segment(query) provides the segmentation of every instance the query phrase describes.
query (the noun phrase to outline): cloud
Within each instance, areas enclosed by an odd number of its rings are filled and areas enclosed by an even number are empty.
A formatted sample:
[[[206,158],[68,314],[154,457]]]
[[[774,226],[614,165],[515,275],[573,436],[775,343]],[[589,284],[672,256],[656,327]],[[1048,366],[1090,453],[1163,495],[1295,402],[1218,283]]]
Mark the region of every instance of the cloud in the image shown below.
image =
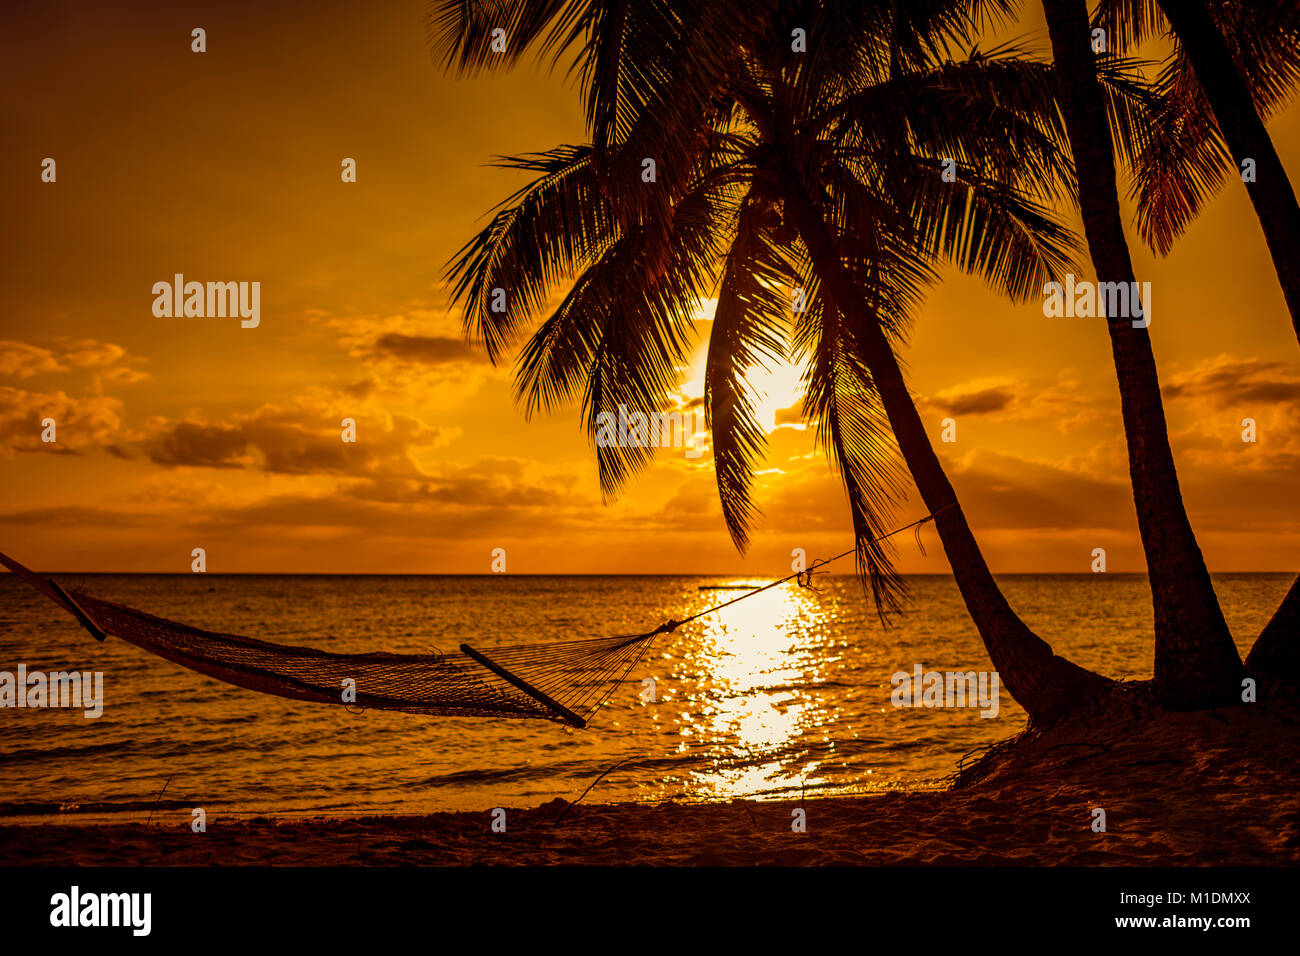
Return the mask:
[[[332,475],[323,480],[279,474],[271,479],[232,471],[218,483],[196,472],[170,471],[150,480],[129,498],[106,506],[17,507],[0,512],[0,525],[43,525],[104,529],[117,536],[123,528],[183,529],[217,537],[254,535],[265,542],[268,529],[274,529],[276,541],[364,541],[367,548],[380,540],[415,543],[425,552],[433,539],[460,547],[470,540],[544,539],[573,541],[578,536],[603,534],[608,516],[594,496],[579,491],[580,475],[566,469],[550,470],[523,459],[485,458],[468,465],[442,464],[428,474],[409,478]],[[227,434],[213,441],[207,452],[226,450]]]
[[[39,374],[66,370],[57,361],[53,352],[49,349],[11,340],[0,340],[0,375],[23,379]]]
[[[302,318],[326,333],[330,350],[340,349],[361,365],[365,376],[341,388],[354,397],[383,399],[388,406],[405,403],[418,394],[420,407],[436,406],[444,411],[467,404],[486,382],[493,380],[509,381],[509,369],[498,369],[460,336],[460,326],[444,312],[416,303],[396,314],[336,315],[308,309]]]
[[[798,425],[804,423],[804,412],[802,402],[799,402],[794,405],[786,408],[777,409],[774,414],[774,425],[778,427],[785,425]]]
[[[1016,531],[1091,528],[1128,529],[1134,527],[1134,513],[1127,473],[1094,472],[1080,463],[1044,462],[983,450],[961,459],[948,459],[943,463],[978,538],[981,533],[997,529]],[[767,515],[763,523],[772,530],[793,533],[849,527],[846,497],[842,482],[819,453],[794,464],[782,474],[769,476],[755,488],[755,500]],[[903,495],[897,502],[897,523],[901,524],[920,514],[920,500],[906,471],[900,471]]]
[[[245,467],[252,464],[252,457],[247,454],[251,440],[242,427],[210,424],[194,421],[185,421],[176,424],[150,443],[148,454],[153,463],[170,466],[184,465],[200,467]]]
[[[394,332],[382,335],[374,343],[375,353],[404,361],[432,365],[438,365],[457,362],[485,363],[487,359],[462,340],[447,337],[408,335]]]
[[[101,377],[109,382],[125,384],[135,384],[151,378],[150,374],[123,366],[107,369]]]
[[[925,411],[946,417],[981,416],[1000,422],[1020,422],[1046,419],[1051,421],[1056,429],[1064,433],[1074,432],[1087,425],[1096,423],[1107,411],[1096,402],[1096,396],[1085,392],[1067,369],[1063,370],[1054,382],[1038,382],[1008,377],[988,377],[957,384],[928,396],[918,396],[917,404]]]
[[[660,519],[714,519],[721,520],[721,510],[716,482],[710,477],[694,477],[685,481],[654,516]]]
[[[34,392],[0,385],[0,457],[12,457],[15,452],[78,453],[102,443],[121,428],[122,403],[116,399],[103,395],[74,398],[62,391],[48,392]],[[43,419],[54,419],[56,442],[48,443],[42,441]]]
[[[980,415],[1003,411],[1016,401],[1017,395],[1009,384],[1005,384],[964,391],[957,389],[950,389],[940,393],[932,400],[932,404],[948,415]]]
[[[150,377],[145,373],[132,369],[125,363],[140,360],[128,358],[126,349],[116,344],[90,339],[60,341],[53,347],[44,347],[14,340],[0,340],[0,376],[23,379],[42,374],[67,373],[75,369],[94,371],[103,375],[106,380],[131,384]]]
[[[1221,355],[1171,375],[1163,390],[1171,423],[1171,440],[1178,456],[1184,481],[1197,481],[1204,475],[1212,475],[1226,490],[1247,481],[1267,483],[1275,479],[1294,486],[1300,467],[1300,377],[1287,371],[1284,363]],[[1243,441],[1246,420],[1253,422],[1254,442]]]
[[[270,405],[226,422],[210,422],[192,418],[179,422],[153,421],[151,434],[141,441],[149,460],[165,467],[247,468],[285,474],[355,474],[417,477],[422,473],[410,455],[418,448],[435,446],[448,438],[448,432],[428,427],[410,417],[374,412],[343,413],[339,408],[302,405],[288,409]],[[357,442],[344,442],[342,421],[346,417],[355,420]]]
[[[1199,364],[1172,377],[1162,388],[1165,398],[1181,399],[1210,398],[1233,405],[1256,403],[1300,403],[1300,378],[1285,371],[1286,366],[1281,362],[1256,359],[1241,359],[1224,354]]]
[[[367,398],[374,394],[377,388],[377,383],[372,379],[365,379],[350,383],[342,387],[341,391],[345,394],[354,398],[363,399]]]
[[[60,348],[60,358],[74,367],[92,369],[109,367],[126,356],[126,349],[114,344],[85,339],[74,341]]]
[[[91,339],[59,341],[51,348],[13,340],[0,340],[0,376],[23,380],[46,374],[66,374],[78,369],[93,373],[83,377],[89,393],[78,398],[65,389],[33,390],[11,386],[0,386],[0,457],[12,458],[15,452],[43,452],[57,454],[79,454],[103,444],[123,427],[123,406],[120,400],[103,394],[103,381],[132,383],[148,376],[126,366],[127,352],[122,346]],[[45,419],[53,419],[56,441],[46,442],[42,440]]]
[[[1134,526],[1135,512],[1127,473],[1098,474],[1057,462],[1045,462],[980,450],[961,462],[949,463],[948,470],[973,527],[1008,529],[1127,529]]]

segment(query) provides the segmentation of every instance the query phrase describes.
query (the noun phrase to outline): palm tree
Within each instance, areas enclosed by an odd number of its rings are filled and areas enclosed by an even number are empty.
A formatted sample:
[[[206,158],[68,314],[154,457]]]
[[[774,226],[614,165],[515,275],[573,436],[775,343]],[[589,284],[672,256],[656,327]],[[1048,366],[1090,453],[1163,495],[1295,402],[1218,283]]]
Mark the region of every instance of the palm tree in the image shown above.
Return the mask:
[[[695,304],[717,284],[718,303],[707,358],[706,397],[722,511],[737,547],[745,548],[753,513],[749,482],[765,443],[745,376],[755,364],[786,357],[786,341],[807,363],[805,411],[841,475],[850,503],[859,563],[884,617],[897,608],[902,587],[880,538],[901,488],[887,434],[891,433],[935,523],[963,598],[1006,686],[1034,720],[1049,721],[1106,691],[1111,682],[1060,657],[1016,615],[994,581],[910,395],[895,350],[936,264],[947,260],[982,276],[1014,298],[1027,299],[1070,266],[1073,238],[1032,196],[1070,179],[1055,140],[1042,130],[1055,111],[1050,70],[1004,52],[941,64],[937,36],[962,20],[895,17],[893,3],[824,4],[810,14],[809,33],[826,39],[806,56],[791,55],[787,22],[711,54],[722,61],[699,86],[675,96],[671,77],[652,76],[639,95],[673,106],[634,115],[619,136],[502,161],[502,165],[541,174],[507,201],[452,263],[453,300],[464,304],[467,329],[496,360],[510,348],[553,291],[572,277],[573,285],[524,347],[519,362],[517,393],[528,414],[580,397],[589,432],[596,434],[599,414],[621,404],[644,413],[665,407],[687,349]],[[612,494],[653,455],[653,448],[596,447],[603,492]],[[673,142],[669,181],[644,185],[639,177],[645,146]],[[459,20],[442,46],[461,56],[475,45]],[[790,327],[790,288],[804,289],[807,306]],[[496,289],[509,289],[507,310],[491,311]],[[589,73],[617,91],[620,83],[594,67]],[[584,49],[613,46],[598,34]],[[617,110],[591,108],[592,122]]]
[[[1223,181],[1229,159],[1237,171],[1244,159],[1254,159],[1256,177],[1246,188],[1264,232],[1298,339],[1300,335],[1300,207],[1289,179],[1265,127],[1263,117],[1283,103],[1300,79],[1300,6],[1292,0],[1262,0],[1208,4],[1200,0],[1103,0],[1093,21],[1105,28],[1120,50],[1137,45],[1159,33],[1167,22],[1177,46],[1156,84],[1166,105],[1154,115],[1153,128],[1136,157],[1139,229],[1146,241],[1161,254],[1167,254],[1174,240]],[[1246,658],[1250,670],[1293,680],[1300,671],[1300,580],[1298,576]],[[1227,156],[1217,133],[1227,142]]]
[[[1193,708],[1232,701],[1239,690],[1242,666],[1184,507],[1168,437],[1155,362],[1147,329],[1134,327],[1128,317],[1108,316],[1107,323],[1120,390],[1134,496],[1153,595],[1155,615],[1155,688],[1158,700],[1174,708]],[[1135,276],[1122,224],[1107,109],[1097,77],[1086,0],[1043,0],[1059,87],[1060,105],[1078,177],[1078,193],[1088,246],[1100,282],[1134,283]]]

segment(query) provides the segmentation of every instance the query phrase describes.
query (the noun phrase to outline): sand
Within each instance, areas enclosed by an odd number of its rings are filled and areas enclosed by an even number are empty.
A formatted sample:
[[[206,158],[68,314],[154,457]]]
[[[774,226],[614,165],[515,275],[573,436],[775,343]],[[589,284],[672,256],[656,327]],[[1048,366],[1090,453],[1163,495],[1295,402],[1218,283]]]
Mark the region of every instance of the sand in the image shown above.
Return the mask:
[[[786,802],[612,804],[552,802],[536,808],[506,808],[506,833],[492,833],[490,808],[471,813],[278,820],[211,821],[207,832],[140,822],[95,827],[62,825],[0,827],[0,865],[35,865],[526,865],[549,864],[735,866],[776,865],[1285,865],[1300,863],[1300,709],[1253,704],[1211,712],[1178,715],[1149,706],[1136,690],[1121,703],[1044,733],[1029,732],[997,746],[955,778],[953,790]],[[791,829],[798,809],[806,815],[806,833]],[[1094,831],[1097,809],[1105,810],[1105,832]]]

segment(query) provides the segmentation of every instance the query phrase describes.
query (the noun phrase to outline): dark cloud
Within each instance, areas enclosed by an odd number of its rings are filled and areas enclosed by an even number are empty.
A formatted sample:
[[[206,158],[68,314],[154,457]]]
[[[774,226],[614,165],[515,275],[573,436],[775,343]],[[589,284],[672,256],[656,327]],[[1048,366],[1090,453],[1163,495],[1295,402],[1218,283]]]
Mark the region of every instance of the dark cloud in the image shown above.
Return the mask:
[[[343,474],[417,477],[421,474],[410,458],[410,449],[437,443],[441,433],[406,417],[355,416],[357,442],[342,441],[342,418],[336,411],[301,409],[284,410],[268,406],[248,416],[225,424],[189,420],[171,424],[142,443],[150,460],[159,465],[228,468],[259,468],[268,472],[288,474]]]
[[[1136,519],[1127,473],[1101,476],[1044,463],[990,452],[976,453],[964,468],[949,468],[951,477],[973,526],[981,528],[1023,529],[1126,529],[1134,526]]]
[[[377,383],[372,379],[365,379],[345,385],[341,390],[345,395],[360,399],[365,399],[374,393],[377,388]]]
[[[1238,359],[1223,356],[1211,362],[1175,376],[1162,388],[1166,398],[1213,397],[1231,403],[1247,402],[1288,403],[1300,401],[1300,379],[1288,373],[1284,363],[1254,359]]]
[[[226,426],[187,421],[177,424],[151,442],[148,451],[149,459],[158,465],[173,466],[241,467],[248,463],[244,459],[250,442],[240,426]]]
[[[951,395],[933,399],[930,404],[949,415],[972,415],[991,414],[1005,410],[1015,403],[1017,396],[1009,385],[999,385],[962,394]]]
[[[1135,520],[1127,474],[1101,477],[1043,463],[982,451],[963,463],[948,461],[944,464],[976,534],[999,528],[1018,531],[1085,528],[1130,528]],[[803,468],[788,473],[770,488],[758,488],[758,498],[766,515],[765,526],[784,532],[809,531],[832,527],[847,520],[846,496],[841,482],[825,462],[812,460]],[[905,479],[905,496],[899,499],[897,512],[890,520],[905,524],[909,508],[919,506],[919,498]]]
[[[462,340],[448,337],[428,336],[414,336],[397,333],[388,333],[379,337],[373,344],[373,350],[376,354],[410,362],[428,365],[437,365],[453,363],[484,363],[487,359]]]

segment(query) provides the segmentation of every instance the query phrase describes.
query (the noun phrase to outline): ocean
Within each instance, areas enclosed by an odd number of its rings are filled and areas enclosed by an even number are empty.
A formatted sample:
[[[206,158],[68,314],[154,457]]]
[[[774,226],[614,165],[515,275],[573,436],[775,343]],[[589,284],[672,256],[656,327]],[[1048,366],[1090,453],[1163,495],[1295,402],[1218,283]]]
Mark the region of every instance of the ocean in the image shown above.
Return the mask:
[[[659,638],[624,684],[583,730],[541,721],[424,717],[296,702],[237,688],[186,670],[113,638],[99,645],[59,608],[10,575],[0,575],[0,671],[98,671],[104,674],[104,710],[97,720],[70,709],[0,709],[0,823],[42,823],[59,819],[188,822],[192,808],[203,807],[210,825],[222,817],[377,814],[538,805],[559,796],[572,801],[608,769],[585,800],[592,802],[782,798],[938,787],[966,754],[1021,730],[1026,717],[1003,688],[996,716],[982,716],[979,707],[894,707],[890,675],[902,670],[981,671],[991,668],[951,578],[913,576],[907,614],[883,630],[859,584],[850,577],[820,577],[817,592],[786,583]],[[642,632],[735,597],[739,591],[700,588],[762,580],[728,577],[628,576],[349,576],[204,575],[60,575],[62,585],[210,630],[341,651],[452,652],[465,640],[486,651],[499,644],[538,643]],[[1151,675],[1151,611],[1146,579],[1138,575],[1003,575],[999,580],[1015,609],[1061,654],[1109,676],[1138,680]],[[1291,582],[1288,574],[1227,574],[1214,577],[1220,601],[1244,655]]]

